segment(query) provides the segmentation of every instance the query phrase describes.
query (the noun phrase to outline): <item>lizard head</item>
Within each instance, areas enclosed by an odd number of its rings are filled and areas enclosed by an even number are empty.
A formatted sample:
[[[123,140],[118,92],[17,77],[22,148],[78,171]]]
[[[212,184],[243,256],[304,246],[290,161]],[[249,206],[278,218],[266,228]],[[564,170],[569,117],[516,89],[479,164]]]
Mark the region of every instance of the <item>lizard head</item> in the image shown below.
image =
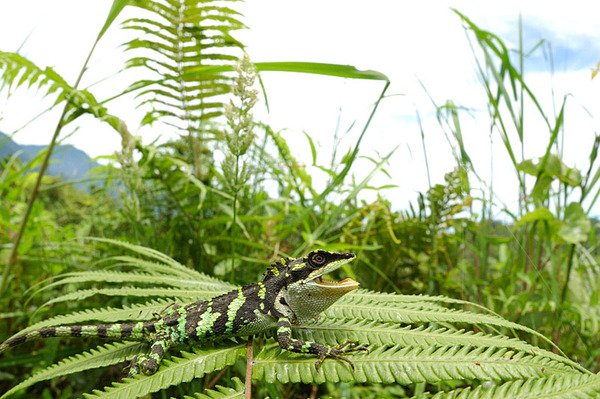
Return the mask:
[[[347,293],[359,287],[359,283],[349,278],[339,281],[328,281],[323,279],[323,275],[331,272],[354,259],[355,255],[351,253],[340,253],[321,250],[315,250],[300,258],[283,262],[280,272],[285,281],[283,296],[286,304],[292,311],[297,321],[302,322],[313,319]]]

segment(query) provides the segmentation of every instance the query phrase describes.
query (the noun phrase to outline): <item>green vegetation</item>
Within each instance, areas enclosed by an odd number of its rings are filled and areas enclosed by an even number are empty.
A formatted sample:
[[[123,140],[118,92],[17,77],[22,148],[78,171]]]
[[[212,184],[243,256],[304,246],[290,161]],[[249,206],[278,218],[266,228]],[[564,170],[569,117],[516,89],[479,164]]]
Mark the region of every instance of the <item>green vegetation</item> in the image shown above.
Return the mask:
[[[364,287],[337,301],[317,324],[293,326],[297,336],[333,345],[348,339],[370,344],[371,352],[350,355],[357,371],[340,362],[328,361],[317,372],[313,358],[282,352],[271,338],[256,337],[251,347],[242,342],[224,342],[216,346],[183,348],[167,357],[156,374],[124,380],[122,370],[134,355],[145,350],[140,343],[120,342],[108,343],[85,339],[49,340],[13,349],[0,357],[0,393],[1,397],[198,398],[243,398],[249,348],[253,348],[252,393],[254,397],[442,398],[509,397],[600,397],[600,318],[596,226],[589,213],[599,196],[598,138],[590,146],[588,166],[580,171],[561,160],[567,99],[562,99],[557,111],[547,110],[526,82],[522,65],[528,49],[509,49],[502,40],[457,12],[457,23],[463,22],[472,39],[493,133],[500,138],[518,179],[519,209],[505,212],[505,221],[493,220],[492,208],[499,207],[492,188],[473,190],[471,181],[480,179],[462,140],[461,109],[450,101],[437,108],[439,121],[455,148],[456,166],[443,181],[420,195],[409,209],[398,211],[382,192],[376,201],[366,203],[360,198],[374,176],[383,172],[394,151],[374,160],[371,172],[361,182],[351,178],[371,117],[353,147],[327,165],[319,164],[314,140],[307,134],[306,151],[311,151],[313,164],[331,176],[325,190],[319,192],[281,133],[255,120],[251,111],[257,97],[257,74],[264,71],[305,72],[354,79],[370,79],[383,90],[370,115],[375,115],[389,84],[384,74],[340,65],[294,62],[250,63],[233,33],[244,25],[234,3],[160,0],[116,1],[89,54],[127,3],[139,7],[139,16],[125,22],[123,28],[148,34],[126,44],[132,55],[126,67],[140,69],[155,78],[139,81],[101,101],[79,85],[90,58],[72,85],[48,67],[41,67],[18,54],[0,51],[0,74],[5,90],[38,88],[40,94],[52,96],[64,110],[46,151],[24,164],[15,156],[0,161],[0,341],[26,329],[67,324],[147,320],[171,303],[211,297],[237,285],[257,281],[269,262],[283,256],[298,256],[316,247],[357,252],[356,267],[342,269]],[[112,126],[122,139],[122,150],[94,172],[95,186],[89,194],[46,174],[48,161],[65,128],[86,114]],[[132,91],[148,111],[141,124],[159,124],[179,137],[163,145],[143,145],[119,117],[108,113],[106,103]],[[538,159],[526,159],[527,120],[539,118],[546,128],[546,152]]]

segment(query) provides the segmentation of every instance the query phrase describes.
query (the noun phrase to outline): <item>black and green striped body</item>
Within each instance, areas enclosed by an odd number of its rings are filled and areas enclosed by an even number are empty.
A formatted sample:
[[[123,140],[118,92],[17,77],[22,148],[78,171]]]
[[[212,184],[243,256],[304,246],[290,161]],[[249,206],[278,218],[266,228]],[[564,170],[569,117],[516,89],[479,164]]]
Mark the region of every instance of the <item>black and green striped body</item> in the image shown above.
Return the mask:
[[[365,350],[364,346],[345,343],[338,347],[329,347],[315,343],[293,339],[291,335],[291,324],[314,318],[343,295],[359,285],[350,279],[337,283],[322,281],[321,276],[353,259],[355,255],[315,251],[304,257],[292,260],[284,259],[272,265],[265,274],[263,281],[244,286],[213,298],[208,301],[201,300],[182,306],[172,306],[164,310],[156,319],[144,322],[48,327],[21,334],[9,339],[0,345],[0,352],[29,341],[50,337],[95,337],[116,340],[144,341],[150,343],[150,351],[133,360],[130,370],[130,376],[138,373],[153,374],[169,347],[202,343],[220,339],[258,334],[277,327],[277,339],[282,348],[291,351],[319,355],[319,365],[327,356],[345,360],[339,354],[359,350]]]
[[[0,352],[29,341],[37,340],[41,338],[58,337],[92,337],[105,338],[115,340],[143,340],[147,335],[147,331],[152,328],[154,322],[142,322],[138,323],[107,324],[89,325],[78,325],[68,326],[48,327],[21,334],[9,339],[0,345]]]

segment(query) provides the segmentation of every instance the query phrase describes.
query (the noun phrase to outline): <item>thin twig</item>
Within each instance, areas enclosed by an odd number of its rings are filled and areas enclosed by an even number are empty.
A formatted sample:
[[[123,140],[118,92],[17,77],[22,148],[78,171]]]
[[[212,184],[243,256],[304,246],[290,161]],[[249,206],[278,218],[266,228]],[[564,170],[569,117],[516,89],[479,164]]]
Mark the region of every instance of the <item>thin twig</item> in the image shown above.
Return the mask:
[[[211,379],[209,383],[205,386],[205,389],[212,389],[216,384],[223,376],[228,369],[228,367],[225,367],[219,371],[213,379]]]

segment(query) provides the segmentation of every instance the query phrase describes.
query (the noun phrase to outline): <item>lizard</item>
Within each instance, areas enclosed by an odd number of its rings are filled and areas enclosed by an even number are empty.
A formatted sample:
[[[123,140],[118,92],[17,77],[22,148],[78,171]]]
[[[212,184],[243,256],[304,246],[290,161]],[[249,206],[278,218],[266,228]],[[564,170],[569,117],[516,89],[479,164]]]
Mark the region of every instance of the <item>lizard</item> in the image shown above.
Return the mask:
[[[200,300],[184,305],[174,304],[147,321],[86,325],[70,325],[47,327],[16,335],[0,344],[0,353],[12,347],[34,340],[51,337],[96,337],[117,340],[149,342],[149,352],[134,356],[129,367],[129,377],[139,374],[154,375],[169,347],[214,341],[224,338],[247,337],[275,330],[275,337],[281,349],[293,352],[314,355],[318,358],[314,366],[318,369],[327,357],[347,362],[354,370],[354,364],[344,354],[359,351],[368,351],[368,346],[347,340],[336,346],[329,346],[310,341],[303,341],[292,336],[292,325],[312,321],[344,295],[358,287],[359,283],[349,278],[337,282],[323,280],[322,276],[355,259],[355,254],[315,250],[299,258],[282,258],[271,264],[263,275],[262,281],[243,286],[208,300]]]

